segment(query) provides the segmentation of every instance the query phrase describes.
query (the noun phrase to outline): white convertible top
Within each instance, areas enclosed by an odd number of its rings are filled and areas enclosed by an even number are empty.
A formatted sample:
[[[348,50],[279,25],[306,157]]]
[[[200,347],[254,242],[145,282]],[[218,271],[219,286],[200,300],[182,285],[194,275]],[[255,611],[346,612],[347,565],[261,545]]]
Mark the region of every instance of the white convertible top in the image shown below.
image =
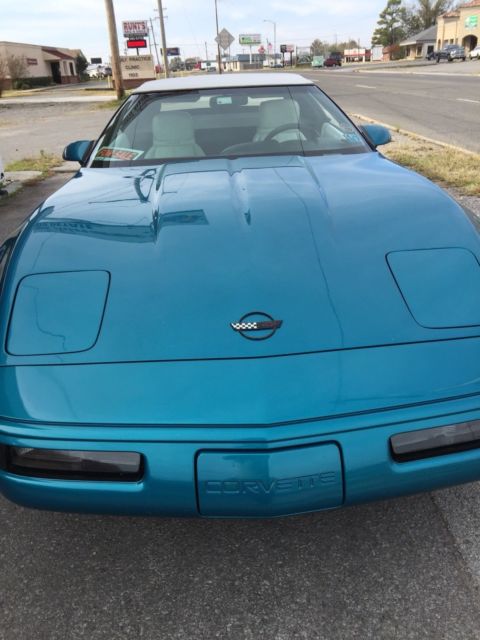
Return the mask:
[[[289,86],[308,85],[314,85],[312,81],[298,74],[281,72],[273,73],[266,72],[264,73],[247,73],[197,74],[191,76],[150,81],[143,84],[132,93],[139,93],[161,91],[174,91],[204,89],[251,87]]]

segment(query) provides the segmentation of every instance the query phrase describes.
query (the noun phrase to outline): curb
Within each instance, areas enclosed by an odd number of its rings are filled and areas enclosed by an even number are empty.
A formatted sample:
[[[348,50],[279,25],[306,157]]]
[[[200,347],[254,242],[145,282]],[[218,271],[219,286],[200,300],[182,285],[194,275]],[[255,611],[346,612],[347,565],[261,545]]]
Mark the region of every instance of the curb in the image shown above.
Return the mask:
[[[416,71],[406,70],[395,68],[390,68],[387,72],[391,73],[407,75],[416,75],[432,77],[437,77],[435,76],[444,77],[472,77],[476,78],[480,77],[480,73],[458,73],[436,72]],[[386,71],[388,70],[382,69],[358,69],[355,73],[378,73],[382,71]],[[411,70],[413,67],[410,67]]]
[[[459,146],[447,143],[404,129],[397,127],[391,125],[357,113],[350,113],[349,115],[354,118],[385,127],[390,130],[416,139],[448,149],[474,156],[479,156],[479,153]]]
[[[18,192],[23,188],[23,184],[18,181],[14,181],[3,185],[0,189],[0,203],[4,197],[6,200],[8,196],[12,196]]]
[[[5,171],[5,178],[8,183],[15,183],[17,182],[23,184],[40,179],[42,176],[42,172],[40,171],[26,170],[28,171]]]

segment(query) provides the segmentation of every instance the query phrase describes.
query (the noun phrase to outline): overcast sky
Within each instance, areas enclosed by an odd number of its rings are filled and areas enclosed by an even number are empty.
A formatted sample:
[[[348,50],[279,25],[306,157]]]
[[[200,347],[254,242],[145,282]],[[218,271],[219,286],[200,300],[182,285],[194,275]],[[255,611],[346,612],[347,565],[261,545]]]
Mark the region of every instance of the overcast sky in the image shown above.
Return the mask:
[[[238,33],[260,33],[273,42],[273,25],[263,22],[264,18],[277,21],[277,43],[294,44],[307,47],[315,37],[332,42],[349,38],[360,39],[362,45],[369,45],[378,16],[387,0],[218,0],[220,28],[226,27],[238,41]],[[97,56],[108,57],[108,42],[104,2],[100,0],[0,0],[0,40],[75,48],[81,48],[87,57]],[[166,11],[167,46],[181,46],[183,55],[205,55],[205,40],[208,44],[212,58],[215,32],[214,0],[164,0]],[[154,9],[158,6],[156,0],[114,0],[121,52],[124,41],[120,30],[121,20],[138,20],[158,16]],[[234,45],[231,50],[238,53],[242,48]],[[158,38],[158,20],[154,23]]]

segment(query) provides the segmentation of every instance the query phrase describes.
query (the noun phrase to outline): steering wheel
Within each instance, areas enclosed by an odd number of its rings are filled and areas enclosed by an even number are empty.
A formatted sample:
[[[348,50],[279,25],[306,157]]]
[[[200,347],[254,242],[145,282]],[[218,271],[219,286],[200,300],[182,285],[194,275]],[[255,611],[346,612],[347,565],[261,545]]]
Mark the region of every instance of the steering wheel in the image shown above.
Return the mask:
[[[313,133],[313,137],[317,136],[317,132],[314,126],[297,123],[286,123],[275,128],[264,138],[264,142],[270,141],[277,135],[282,132],[290,130],[296,130],[304,134],[308,140],[309,135]]]

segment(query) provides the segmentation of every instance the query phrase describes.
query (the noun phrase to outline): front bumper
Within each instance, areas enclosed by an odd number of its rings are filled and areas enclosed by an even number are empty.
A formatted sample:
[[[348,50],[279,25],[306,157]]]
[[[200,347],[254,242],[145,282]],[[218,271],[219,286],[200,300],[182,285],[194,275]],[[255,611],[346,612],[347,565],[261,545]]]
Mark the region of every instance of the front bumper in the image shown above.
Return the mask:
[[[0,471],[0,491],[9,499],[24,506],[62,511],[157,516],[269,517],[316,511],[419,492],[480,479],[480,449],[400,463],[394,461],[390,448],[390,438],[396,434],[480,419],[480,401],[476,397],[463,401],[463,412],[458,403],[442,403],[416,410],[417,416],[413,417],[414,409],[339,419],[261,428],[219,427],[116,427],[32,425],[3,421],[0,427],[0,444],[21,447],[100,451],[136,451],[144,457],[144,474],[137,482],[91,481],[19,476],[5,471]]]

